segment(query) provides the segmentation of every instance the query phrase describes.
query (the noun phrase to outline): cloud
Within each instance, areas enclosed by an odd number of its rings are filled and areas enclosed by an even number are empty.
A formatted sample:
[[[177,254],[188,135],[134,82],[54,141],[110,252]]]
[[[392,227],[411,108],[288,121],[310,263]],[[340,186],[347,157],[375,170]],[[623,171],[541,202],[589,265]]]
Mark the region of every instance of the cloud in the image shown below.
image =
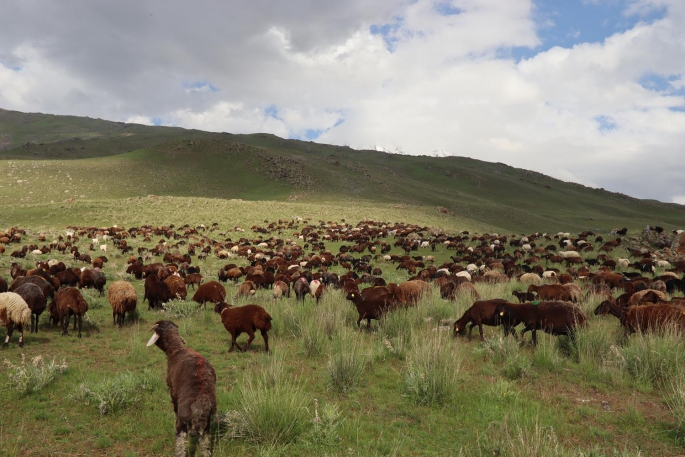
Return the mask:
[[[594,42],[541,48],[540,30],[556,27],[549,17],[540,16],[532,0],[457,0],[319,1],[313,6],[312,0],[228,2],[106,2],[11,0],[4,3],[0,24],[0,104],[1,108],[81,115],[116,120],[240,133],[267,132],[282,136],[414,154],[453,154],[500,162],[636,196],[670,201],[685,194],[684,168],[677,159],[685,143],[685,22],[685,3],[675,0],[633,0],[624,5],[623,15],[638,18],[633,26]],[[529,57],[518,60],[511,57],[518,49],[527,49]],[[586,5],[600,5],[614,0],[585,0]],[[574,34],[581,29],[565,29],[561,35]],[[644,179],[647,172],[657,180]]]

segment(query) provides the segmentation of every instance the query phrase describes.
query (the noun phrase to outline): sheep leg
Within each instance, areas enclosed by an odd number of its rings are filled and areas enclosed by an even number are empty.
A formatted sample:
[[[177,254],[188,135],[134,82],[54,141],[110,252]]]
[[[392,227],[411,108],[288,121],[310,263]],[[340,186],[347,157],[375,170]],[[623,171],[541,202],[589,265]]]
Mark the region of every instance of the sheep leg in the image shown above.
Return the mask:
[[[200,432],[199,443],[200,451],[203,456],[211,456],[211,438],[209,434],[204,432]]]
[[[7,334],[5,340],[2,345],[3,347],[7,346],[10,340],[11,335],[13,331],[14,326],[13,322],[10,321],[8,325],[7,326]]]
[[[468,339],[471,340],[472,330],[475,325],[475,323],[471,322],[469,324]]]
[[[246,345],[244,346],[243,351],[244,352],[246,352],[249,348],[252,342],[255,338],[254,332],[252,329],[248,329],[246,333],[249,335],[249,338]]]
[[[17,325],[17,329],[20,333],[19,342],[19,347],[23,347],[24,343],[24,338],[23,325],[19,324],[21,325]]]
[[[78,314],[78,316],[75,316],[75,324],[76,322],[76,317],[78,317],[78,336],[79,340],[81,338],[82,322],[82,314]]]
[[[371,319],[370,317],[367,317],[367,330],[370,331]]]
[[[268,344],[268,334],[266,330],[260,330],[262,336],[265,344],[265,348],[267,353],[269,353],[270,352]]]
[[[482,323],[480,322],[478,322],[478,324],[480,336],[481,341],[484,341],[484,336]]]
[[[66,314],[61,317],[62,335],[68,335],[69,316],[68,313],[64,313]]]
[[[187,444],[187,433],[185,429],[186,427],[177,420],[177,424],[176,429],[177,429],[176,438],[176,457],[185,457],[187,454],[186,448]]]
[[[117,311],[113,311],[113,325],[116,325],[118,320],[118,315]]]

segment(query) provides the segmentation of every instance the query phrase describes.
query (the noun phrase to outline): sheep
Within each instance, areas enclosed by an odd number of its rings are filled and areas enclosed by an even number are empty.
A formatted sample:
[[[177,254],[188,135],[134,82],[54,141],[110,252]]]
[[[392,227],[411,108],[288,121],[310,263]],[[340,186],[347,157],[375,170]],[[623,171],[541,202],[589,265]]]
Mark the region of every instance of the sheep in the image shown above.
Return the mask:
[[[3,347],[7,346],[15,327],[20,332],[19,343],[19,347],[23,347],[24,341],[23,328],[31,322],[32,312],[25,300],[19,294],[12,292],[4,292],[0,294],[0,322],[5,325],[7,332],[6,337],[2,345]]]
[[[587,318],[583,311],[577,305],[564,301],[543,301],[538,304],[530,303],[516,304],[506,303],[499,303],[497,311],[501,317],[513,321],[516,319],[524,323],[525,327],[521,333],[521,341],[523,341],[525,332],[532,331],[532,343],[537,346],[537,336],[536,332],[538,329],[553,335],[573,335],[577,326],[586,326]]]
[[[359,316],[357,322],[357,326],[360,327],[360,324],[363,319],[367,319],[367,330],[370,330],[370,324],[372,319],[380,319],[384,313],[393,307],[393,306],[390,300],[391,295],[389,294],[377,299],[364,299],[360,293],[354,291],[347,294],[346,299],[352,301],[356,306]]]
[[[567,283],[562,285],[567,288],[570,294],[570,301],[577,303],[581,300],[582,296],[582,292],[579,286],[573,283]]]
[[[202,284],[203,278],[201,274],[199,273],[191,273],[193,274],[188,274],[184,279],[185,285],[189,287],[192,285],[194,289],[195,288],[200,285]]]
[[[288,283],[278,280],[274,285],[273,290],[273,294],[275,300],[283,296],[290,298],[290,287]]]
[[[388,286],[389,290],[397,296],[402,304],[406,306],[416,306],[419,300],[430,291],[430,285],[422,280],[410,280],[397,285],[392,283]]]
[[[76,324],[78,319],[78,338],[81,338],[82,322],[82,317],[88,309],[88,305],[78,289],[71,287],[66,287],[57,291],[53,299],[50,303],[48,308],[54,326],[60,321],[62,328],[62,335],[68,335],[68,327],[70,316],[74,314],[74,331],[76,328]]]
[[[136,309],[137,303],[137,295],[134,286],[125,280],[113,282],[109,287],[107,296],[113,312],[113,325],[117,325],[122,328],[125,318],[125,313],[128,312],[130,316]]]
[[[611,314],[617,317],[620,321],[625,330],[625,337],[636,331],[644,332],[653,331],[660,331],[670,325],[674,326],[682,331],[685,330],[685,312],[683,308],[665,303],[640,305],[626,308],[621,307],[609,300],[605,300],[594,311],[595,315],[607,314]]]
[[[217,303],[224,301],[226,296],[226,289],[217,281],[210,281],[199,286],[193,296],[193,301],[197,302],[201,306],[205,305],[206,310],[206,302]]]
[[[31,323],[30,332],[32,333],[38,333],[38,325],[39,317],[46,308],[47,302],[47,298],[43,293],[40,287],[32,283],[25,283],[16,289],[15,292],[22,297],[29,307],[31,311]]]
[[[8,285],[5,279],[0,276],[0,293],[9,291],[8,290]]]
[[[293,287],[296,295],[296,301],[300,300],[304,303],[306,295],[310,293],[310,289],[308,281],[305,277],[300,277],[295,283]]]
[[[564,259],[575,258],[581,258],[580,254],[576,251],[566,250],[568,251],[558,251],[558,255],[562,256]]]
[[[255,337],[254,333],[258,328],[264,340],[266,353],[270,352],[268,344],[268,332],[272,327],[272,318],[261,306],[254,304],[250,304],[238,307],[232,307],[223,301],[215,305],[214,311],[220,314],[221,320],[227,331],[231,334],[232,342],[228,352],[233,352],[234,348],[244,352],[248,350]],[[244,332],[248,334],[249,338],[245,346],[242,349],[237,342],[237,337]]]
[[[147,346],[156,345],[166,354],[168,367],[166,380],[176,417],[175,427],[176,431],[176,456],[186,456],[186,436],[199,436],[199,446],[203,456],[211,456],[211,447],[210,425],[217,408],[216,391],[216,374],[214,368],[207,359],[197,352],[184,347],[186,342],[180,336],[177,325],[170,321],[160,320],[151,329],[154,333],[148,342]]]
[[[164,281],[168,286],[173,296],[181,300],[185,300],[187,296],[187,290],[183,278],[175,274],[166,278]]]
[[[144,288],[143,302],[148,299],[148,310],[155,309],[157,306],[172,300],[175,298],[168,284],[161,280],[154,274],[147,276]]]
[[[646,289],[634,293],[630,297],[628,301],[628,306],[636,306],[640,305],[644,303],[654,303],[657,301],[665,299],[665,294],[659,291],[651,289]]]
[[[315,299],[317,290],[320,287],[321,283],[319,280],[312,280],[309,284],[310,289],[310,293],[313,299],[314,297]]]
[[[104,295],[104,286],[106,283],[106,278],[104,273],[98,268],[91,269],[87,268],[83,268],[81,274],[79,285],[79,289],[84,288],[93,288],[99,291],[100,295]]]
[[[26,283],[32,283],[40,287],[46,297],[54,297],[55,292],[55,288],[43,278],[39,276],[22,276],[24,277],[19,277],[14,280],[9,288],[9,292],[14,292],[17,288]]]
[[[548,300],[571,301],[571,293],[569,289],[563,285],[554,284],[538,286],[530,284],[528,288],[527,292],[536,292],[538,299],[543,300]]]
[[[256,293],[257,285],[252,281],[246,279],[239,287],[238,291],[235,296],[237,298],[245,296],[246,297],[252,296]]]
[[[542,284],[542,280],[540,276],[535,273],[524,273],[519,279],[519,281],[525,284],[529,284],[540,285]]]
[[[627,269],[630,264],[630,263],[629,259],[627,259],[618,257],[617,256],[616,261],[617,266],[618,266],[624,269],[624,270]]]
[[[453,325],[453,335],[456,336],[462,334],[466,331],[466,326],[469,325],[468,337],[470,341],[473,327],[478,325],[481,340],[484,342],[483,325],[494,326],[504,325],[505,337],[510,333],[516,338],[516,333],[515,326],[519,324],[520,320],[515,317],[511,319],[504,319],[496,312],[498,304],[507,303],[507,301],[500,299],[483,301],[476,301]]]
[[[531,292],[523,292],[513,291],[512,294],[513,295],[518,299],[519,303],[530,302],[535,300],[535,296],[536,295]]]

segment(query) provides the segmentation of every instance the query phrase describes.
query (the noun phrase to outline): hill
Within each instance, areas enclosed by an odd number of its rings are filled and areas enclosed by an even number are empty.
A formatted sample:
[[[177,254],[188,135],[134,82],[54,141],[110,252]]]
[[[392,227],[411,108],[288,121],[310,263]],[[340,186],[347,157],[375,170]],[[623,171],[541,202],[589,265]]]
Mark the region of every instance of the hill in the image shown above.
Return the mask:
[[[558,180],[536,172],[463,157],[408,156],[286,139],[266,134],[239,135],[111,122],[78,117],[19,113],[0,109],[0,166],[0,173],[9,178],[0,189],[0,206],[20,202],[27,204],[56,203],[69,199],[115,199],[156,195],[232,199],[312,202],[348,205],[357,202],[419,206],[496,230],[523,232],[531,231],[585,230],[606,231],[619,226],[641,228],[648,224],[663,226],[668,229],[685,227],[685,206],[640,199]]]

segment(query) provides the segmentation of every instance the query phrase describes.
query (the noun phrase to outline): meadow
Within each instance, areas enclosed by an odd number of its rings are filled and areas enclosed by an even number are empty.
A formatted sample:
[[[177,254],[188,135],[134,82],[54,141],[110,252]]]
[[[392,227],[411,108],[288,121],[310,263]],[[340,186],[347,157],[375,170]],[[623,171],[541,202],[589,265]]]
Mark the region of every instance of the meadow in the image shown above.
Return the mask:
[[[72,331],[65,337],[42,316],[38,334],[27,334],[25,347],[18,349],[16,336],[0,353],[1,455],[168,455],[174,452],[174,417],[165,383],[166,357],[159,349],[145,347],[153,323],[161,318],[175,320],[188,346],[204,354],[217,370],[218,414],[212,431],[215,455],[298,455],[629,456],[682,455],[685,442],[685,345],[680,334],[633,335],[626,340],[616,318],[592,314],[600,299],[591,295],[579,303],[590,319],[589,326],[579,331],[576,338],[541,336],[537,349],[503,337],[500,329],[485,327],[486,341],[452,336],[451,325],[474,301],[467,295],[452,301],[442,299],[436,288],[415,307],[390,313],[368,331],[356,329],[357,312],[339,291],[330,290],[317,306],[310,297],[303,306],[293,298],[274,301],[271,290],[259,290],[252,299],[232,299],[233,304],[260,303],[274,318],[270,336],[271,355],[267,355],[259,335],[248,353],[227,353],[231,341],[216,313],[187,301],[173,301],[162,311],[149,311],[142,301],[142,284],[125,273],[127,258],[108,246],[107,281],[131,280],[139,294],[137,315],[120,330],[113,325],[108,300],[90,289],[83,292],[89,304],[81,340]],[[442,228],[451,233],[488,229],[466,219],[459,219],[436,210],[409,206],[398,208],[379,205],[329,206],[309,203],[251,202],[175,197],[146,197],[107,201],[65,203],[44,214],[44,206],[26,206],[2,214],[12,223],[23,219],[29,233],[23,242],[32,242],[40,230],[55,238],[70,224],[112,225],[217,223],[227,237],[257,239],[250,227],[274,219],[301,217],[317,221],[397,220]],[[516,282],[475,285],[482,299],[508,298],[523,286]],[[228,261],[211,256],[199,263],[206,281],[217,279],[216,271]],[[376,262],[387,281],[405,281],[409,277],[389,262]],[[454,253],[439,245],[435,252],[425,249],[417,254],[434,255],[437,266]],[[55,253],[20,260],[26,268],[49,258],[67,258]],[[0,257],[0,275],[9,279],[10,249]],[[158,242],[135,239],[131,245],[151,247]],[[227,284],[227,296],[233,298],[238,285]],[[327,243],[327,249],[337,253],[340,243]],[[87,240],[80,240],[81,252],[87,252]],[[611,255],[628,256],[621,247]],[[246,266],[246,259],[228,260]]]

